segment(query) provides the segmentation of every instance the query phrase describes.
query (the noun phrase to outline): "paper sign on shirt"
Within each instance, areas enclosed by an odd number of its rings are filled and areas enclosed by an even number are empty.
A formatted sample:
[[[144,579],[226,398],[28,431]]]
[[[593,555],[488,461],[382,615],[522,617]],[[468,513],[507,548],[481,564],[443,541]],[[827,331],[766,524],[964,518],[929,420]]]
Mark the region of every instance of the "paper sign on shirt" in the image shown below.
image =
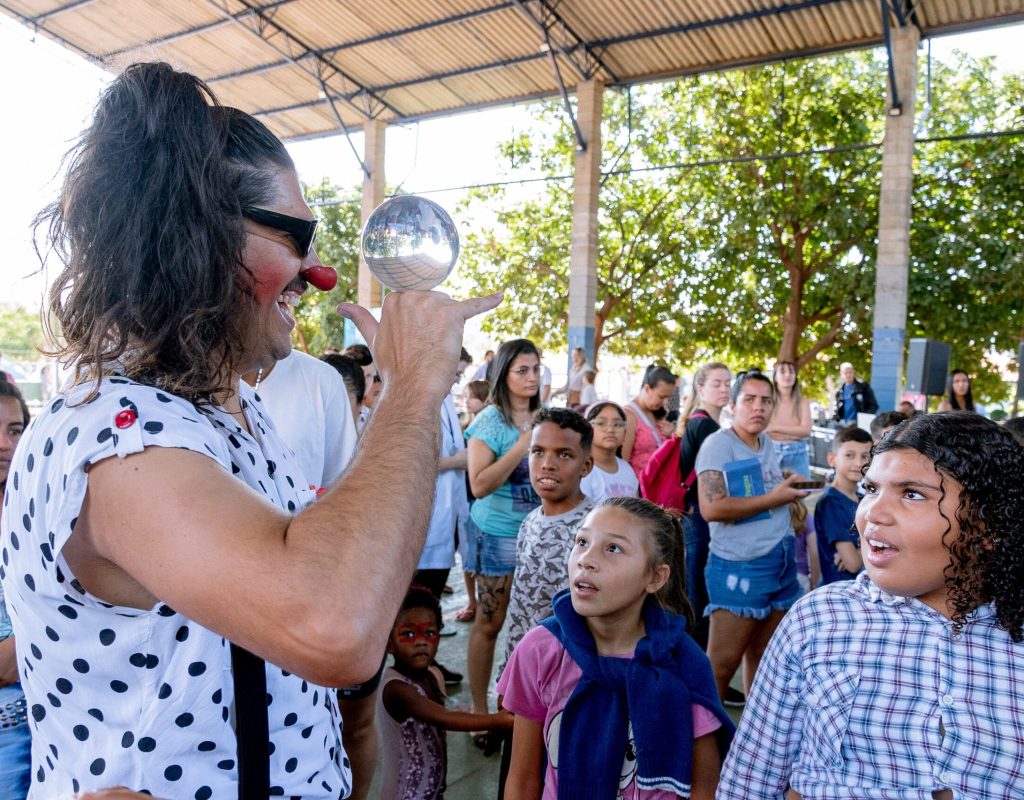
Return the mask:
[[[726,463],[722,468],[726,481],[728,494],[732,497],[752,497],[766,494],[761,462],[756,458],[749,458]],[[770,519],[770,513],[767,509],[735,522],[735,524],[745,524],[753,521]]]

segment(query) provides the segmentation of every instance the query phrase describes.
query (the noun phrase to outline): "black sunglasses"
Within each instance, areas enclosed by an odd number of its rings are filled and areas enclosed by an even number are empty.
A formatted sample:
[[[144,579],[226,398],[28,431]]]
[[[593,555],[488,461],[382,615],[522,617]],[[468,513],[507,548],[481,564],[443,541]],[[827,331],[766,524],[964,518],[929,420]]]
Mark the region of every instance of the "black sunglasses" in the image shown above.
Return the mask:
[[[244,216],[256,223],[284,232],[292,238],[297,252],[302,259],[308,256],[313,246],[316,236],[319,220],[315,219],[310,220],[299,218],[260,208],[249,206],[241,206],[241,211]]]

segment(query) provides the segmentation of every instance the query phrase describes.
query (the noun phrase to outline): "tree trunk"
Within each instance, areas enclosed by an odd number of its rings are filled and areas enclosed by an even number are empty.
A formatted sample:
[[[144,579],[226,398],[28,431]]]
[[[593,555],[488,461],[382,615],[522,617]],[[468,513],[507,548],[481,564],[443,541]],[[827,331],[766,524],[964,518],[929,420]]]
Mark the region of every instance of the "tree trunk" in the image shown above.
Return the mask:
[[[783,320],[783,334],[778,354],[778,360],[796,364],[798,359],[798,349],[805,322],[802,311],[803,277],[795,270],[790,270],[791,290]]]

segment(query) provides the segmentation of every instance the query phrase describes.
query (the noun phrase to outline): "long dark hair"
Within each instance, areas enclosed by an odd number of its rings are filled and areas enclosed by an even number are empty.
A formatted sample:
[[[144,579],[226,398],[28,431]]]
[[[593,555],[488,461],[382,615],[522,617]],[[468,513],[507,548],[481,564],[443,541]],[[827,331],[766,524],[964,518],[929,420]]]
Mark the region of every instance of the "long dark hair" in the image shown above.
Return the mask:
[[[601,501],[595,508],[610,507],[621,509],[636,518],[644,527],[648,535],[648,545],[650,554],[649,565],[652,570],[665,563],[671,568],[668,579],[654,596],[663,609],[685,616],[691,630],[694,623],[694,613],[685,588],[685,559],[682,530],[678,521],[661,507],[645,499],[634,497],[613,497]]]
[[[973,398],[970,376],[963,370],[955,369],[947,375],[946,388],[946,396],[950,405],[953,410],[961,410],[974,412],[976,408]],[[955,393],[953,386],[953,381],[956,375],[964,375],[968,381],[968,389],[964,397],[964,405],[960,406],[960,400]]]
[[[508,424],[513,425],[511,402],[507,384],[507,377],[512,364],[518,356],[526,354],[540,355],[538,348],[528,339],[522,338],[508,341],[501,344],[488,369],[490,400]],[[540,393],[538,387],[538,392],[529,399],[529,409],[532,414],[540,405]]]
[[[779,405],[778,400],[782,395],[778,388],[776,377],[777,372],[781,366],[788,366],[792,368],[794,373],[794,383],[790,395],[792,406],[791,414],[792,420],[798,424],[802,423],[802,403],[803,397],[799,381],[799,375],[798,368],[795,362],[787,361],[777,361],[773,367],[772,376],[772,381],[773,387],[776,397],[776,405],[773,411],[773,417],[778,411]]]
[[[874,448],[872,457],[891,450],[913,449],[931,461],[940,477],[943,499],[950,489],[947,477],[959,483],[959,504],[955,512],[960,534],[951,540],[946,538],[954,526],[949,519],[944,540],[951,557],[944,574],[955,630],[960,630],[971,613],[983,603],[993,602],[998,626],[1007,631],[1014,642],[1024,641],[1024,528],[1024,451],[1011,434],[996,423],[972,412],[954,411],[945,414],[916,415],[891,430]]]
[[[294,164],[280,141],[260,122],[236,109],[220,106],[211,90],[200,79],[159,62],[130,65],[102,94],[92,123],[66,158],[69,164],[60,199],[38,214],[35,229],[44,228],[63,267],[50,292],[50,308],[64,342],[54,353],[76,364],[75,381],[100,378],[114,369],[133,379],[156,385],[190,399],[207,399],[224,384],[236,354],[242,349],[244,312],[253,305],[248,273],[242,262],[244,235],[240,206],[266,204],[281,171],[294,171]]]

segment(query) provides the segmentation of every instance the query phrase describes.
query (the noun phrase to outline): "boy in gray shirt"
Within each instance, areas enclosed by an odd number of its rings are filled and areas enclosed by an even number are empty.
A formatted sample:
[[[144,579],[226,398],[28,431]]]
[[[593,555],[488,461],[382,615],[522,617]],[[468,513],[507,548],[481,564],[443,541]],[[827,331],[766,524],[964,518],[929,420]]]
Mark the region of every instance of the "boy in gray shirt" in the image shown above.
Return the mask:
[[[568,588],[567,560],[578,528],[594,504],[580,490],[581,479],[592,469],[591,447],[594,429],[581,415],[566,408],[540,409],[534,416],[532,437],[528,457],[531,483],[543,503],[527,515],[520,528],[517,543],[517,559],[509,603],[506,659],[525,634],[552,613],[551,600],[562,588]]]

